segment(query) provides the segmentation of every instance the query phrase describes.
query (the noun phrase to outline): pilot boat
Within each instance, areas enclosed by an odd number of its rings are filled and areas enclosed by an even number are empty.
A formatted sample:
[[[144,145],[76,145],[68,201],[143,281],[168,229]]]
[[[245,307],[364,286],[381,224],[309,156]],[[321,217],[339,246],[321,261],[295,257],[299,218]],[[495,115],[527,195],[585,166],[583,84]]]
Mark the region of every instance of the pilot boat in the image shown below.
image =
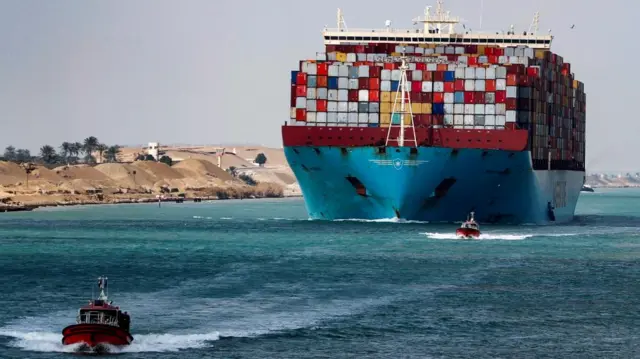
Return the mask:
[[[458,238],[471,239],[480,237],[479,225],[475,221],[474,216],[474,212],[471,212],[466,221],[462,223],[461,227],[456,230],[456,234]]]

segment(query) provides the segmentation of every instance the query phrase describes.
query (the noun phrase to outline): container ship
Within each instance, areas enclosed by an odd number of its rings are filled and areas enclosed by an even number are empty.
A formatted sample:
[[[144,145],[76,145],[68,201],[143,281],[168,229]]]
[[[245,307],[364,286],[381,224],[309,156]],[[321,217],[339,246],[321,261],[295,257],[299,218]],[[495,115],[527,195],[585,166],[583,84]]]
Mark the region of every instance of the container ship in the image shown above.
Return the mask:
[[[325,49],[313,58],[299,61],[299,67],[291,72],[290,119],[281,127],[285,156],[300,185],[310,219],[398,219],[437,222],[457,222],[475,211],[476,221],[488,223],[546,224],[572,221],[585,176],[585,137],[586,97],[583,83],[576,79],[568,62],[551,50],[553,35],[537,35],[539,16],[536,12],[530,30],[516,33],[512,24],[508,31],[490,32],[455,31],[460,18],[450,16],[438,0],[436,9],[426,8],[424,15],[413,20],[420,28],[395,30],[387,20],[383,29],[347,29],[339,9],[337,28],[323,30]]]

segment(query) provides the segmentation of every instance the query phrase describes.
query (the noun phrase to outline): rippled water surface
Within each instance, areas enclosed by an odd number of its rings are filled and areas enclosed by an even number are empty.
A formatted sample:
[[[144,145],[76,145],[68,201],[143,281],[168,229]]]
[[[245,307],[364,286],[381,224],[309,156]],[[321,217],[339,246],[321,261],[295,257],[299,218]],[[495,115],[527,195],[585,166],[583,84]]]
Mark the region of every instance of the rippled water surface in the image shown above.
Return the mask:
[[[570,225],[505,227],[483,226],[484,236],[478,241],[461,241],[453,238],[454,226],[386,221],[308,221],[302,199],[229,201],[189,204],[94,206],[45,209],[29,213],[0,214],[0,358],[51,358],[74,357],[61,343],[61,328],[74,322],[77,308],[88,300],[99,275],[109,276],[111,299],[131,313],[134,342],[117,357],[148,358],[628,358],[640,356],[638,340],[640,324],[640,191],[628,189],[582,193],[578,208],[578,218]]]

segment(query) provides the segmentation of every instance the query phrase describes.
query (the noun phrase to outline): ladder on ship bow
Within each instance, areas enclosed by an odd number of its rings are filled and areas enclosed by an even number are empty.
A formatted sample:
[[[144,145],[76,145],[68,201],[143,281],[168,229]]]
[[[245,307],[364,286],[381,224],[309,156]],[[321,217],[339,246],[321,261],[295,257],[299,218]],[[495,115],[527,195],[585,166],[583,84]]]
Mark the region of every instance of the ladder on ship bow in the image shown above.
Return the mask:
[[[405,142],[413,142],[413,148],[418,146],[412,110],[410,95],[407,83],[407,73],[408,67],[406,61],[406,56],[401,57],[402,62],[400,68],[400,76],[399,85],[397,89],[393,104],[391,117],[385,145],[388,146],[390,142],[395,142],[397,147],[401,147],[405,146]],[[410,127],[413,137],[408,139],[405,138],[405,129]],[[394,129],[398,129],[396,138],[391,137]],[[406,118],[410,124],[405,125]]]

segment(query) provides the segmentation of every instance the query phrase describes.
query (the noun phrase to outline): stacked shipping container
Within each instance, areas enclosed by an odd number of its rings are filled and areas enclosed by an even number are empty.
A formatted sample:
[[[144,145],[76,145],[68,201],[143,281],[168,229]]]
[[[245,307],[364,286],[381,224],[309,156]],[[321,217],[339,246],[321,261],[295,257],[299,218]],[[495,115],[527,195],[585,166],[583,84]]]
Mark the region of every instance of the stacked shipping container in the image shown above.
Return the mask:
[[[388,56],[399,56],[404,49],[404,55],[412,57],[407,74],[407,87],[414,126],[432,128],[450,127],[464,129],[501,130],[507,128],[524,128],[529,130],[531,150],[535,168],[570,169],[584,169],[585,95],[582,83],[573,79],[569,64],[564,63],[561,57],[548,51],[521,47],[501,48],[472,45],[458,46],[372,44],[327,46],[327,53],[317,54],[317,60],[301,61],[299,70],[291,73],[291,125],[316,126],[388,127],[390,123],[399,124],[399,117],[392,117],[400,80],[399,60]],[[407,115],[405,125],[411,125],[411,118]],[[396,103],[395,112],[399,111],[400,104]]]

